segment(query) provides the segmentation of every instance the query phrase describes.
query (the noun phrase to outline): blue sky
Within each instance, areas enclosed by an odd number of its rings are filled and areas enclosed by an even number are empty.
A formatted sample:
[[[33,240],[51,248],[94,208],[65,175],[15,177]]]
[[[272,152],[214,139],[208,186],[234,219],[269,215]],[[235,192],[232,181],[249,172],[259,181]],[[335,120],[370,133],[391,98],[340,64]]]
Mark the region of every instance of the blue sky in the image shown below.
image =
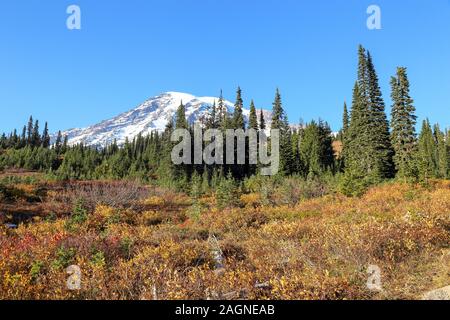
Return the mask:
[[[450,0],[326,0],[114,0],[3,0],[0,7],[0,132],[21,128],[31,113],[42,121],[49,120],[51,131],[89,125],[131,109],[148,98],[166,91],[180,91],[202,96],[216,96],[222,88],[227,99],[234,101],[236,86],[242,86],[246,106],[253,97],[258,108],[270,108],[275,89],[279,87],[291,122],[321,118],[328,121],[335,131],[341,127],[343,101],[351,101],[351,92],[356,75],[356,53],[359,42],[369,49],[373,55],[386,103],[390,105],[389,79],[400,65],[408,67],[412,93],[420,121],[426,117],[444,127],[450,127]],[[69,31],[66,27],[66,8],[72,4],[79,5],[82,13],[82,30]],[[380,5],[382,15],[382,30],[368,30],[366,8],[372,4]]]

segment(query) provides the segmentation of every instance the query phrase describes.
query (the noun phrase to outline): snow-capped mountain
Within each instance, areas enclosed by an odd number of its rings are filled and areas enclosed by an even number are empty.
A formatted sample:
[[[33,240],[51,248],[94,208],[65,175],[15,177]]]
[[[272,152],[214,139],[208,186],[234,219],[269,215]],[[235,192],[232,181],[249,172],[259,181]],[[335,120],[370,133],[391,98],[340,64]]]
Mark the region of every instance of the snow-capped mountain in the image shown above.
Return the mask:
[[[112,143],[116,140],[118,144],[123,144],[127,138],[131,140],[139,134],[146,135],[156,131],[162,132],[165,128],[168,122],[175,114],[181,102],[185,105],[187,118],[190,123],[194,123],[207,114],[208,108],[218,101],[218,97],[196,97],[190,94],[175,92],[167,92],[155,97],[151,98],[135,108],[129,111],[112,118],[86,128],[78,129],[72,129],[62,132],[63,136],[67,136],[69,145],[73,145],[81,143],[91,146],[105,146]],[[264,110],[264,117],[268,126],[270,126],[271,112]],[[234,109],[234,104],[228,101],[225,101],[228,111],[232,113]],[[243,114],[248,122],[249,113],[249,109],[244,109]],[[53,143],[56,136],[52,136]]]

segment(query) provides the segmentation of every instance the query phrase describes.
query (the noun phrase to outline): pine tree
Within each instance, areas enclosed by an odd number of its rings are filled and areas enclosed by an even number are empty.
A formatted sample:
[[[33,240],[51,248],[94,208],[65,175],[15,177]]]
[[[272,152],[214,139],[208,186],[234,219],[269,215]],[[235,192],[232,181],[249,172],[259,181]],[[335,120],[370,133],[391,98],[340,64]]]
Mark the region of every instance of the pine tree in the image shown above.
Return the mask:
[[[349,130],[350,122],[348,110],[346,102],[344,102],[343,115],[343,125],[342,130],[340,134],[340,140],[342,144],[342,151],[339,157],[339,164],[338,164],[341,171],[345,166],[345,155],[347,151],[348,146],[347,145],[348,132]]]
[[[266,129],[266,125],[263,111],[261,108],[260,113],[260,120],[259,127],[261,131],[264,131]]]
[[[281,95],[278,88],[276,91],[275,98],[273,104],[273,113],[271,127],[272,130],[276,129],[280,131],[280,173],[286,175],[293,173],[293,167],[292,167],[295,162],[294,156],[292,148],[292,139],[291,132],[287,116],[282,106]]]
[[[178,165],[173,165],[171,162],[171,151],[174,143],[168,141],[167,147],[168,147],[165,151],[166,161],[171,163],[166,163],[166,170],[172,171],[165,177],[172,177],[173,180],[172,183],[175,183],[178,188],[182,190],[188,188],[189,172],[189,168],[186,164]],[[190,129],[186,118],[185,107],[182,101],[176,112],[175,119],[175,129]],[[172,130],[169,125],[166,129],[169,137]],[[167,140],[170,141],[170,138]]]
[[[345,141],[345,137],[348,132],[349,128],[349,123],[350,123],[348,111],[346,102],[344,102],[343,119],[343,128],[342,130],[343,142]]]
[[[359,177],[364,177],[371,181],[375,181],[386,178],[392,177],[394,173],[392,160],[393,152],[390,139],[389,125],[385,111],[385,107],[375,70],[370,53],[366,54],[366,50],[360,45],[358,52],[358,77],[353,94],[353,102],[350,125],[348,131],[348,137],[345,149],[345,155],[347,159],[346,169],[351,168],[353,171],[352,175]]]
[[[217,113],[218,121],[218,125],[223,131],[226,127],[226,125],[228,113],[223,96],[223,93],[221,89],[217,107]]]
[[[33,129],[34,131],[33,124],[33,118],[34,117],[30,116],[27,126],[27,145],[31,145],[32,141]]]
[[[48,127],[48,123],[46,121],[45,125],[41,140],[42,141],[42,145],[44,148],[48,148],[50,145],[50,139]]]
[[[419,138],[418,164],[419,168],[419,175],[421,180],[427,182],[430,178],[434,178],[436,173],[436,148],[432,130],[428,119],[423,121],[422,129]]]
[[[216,196],[217,206],[222,209],[234,207],[239,205],[240,200],[240,193],[236,181],[235,181],[231,172],[228,172],[226,179],[222,177],[219,181],[216,191]]]
[[[207,167],[205,166],[203,171],[202,178],[202,182],[201,189],[203,194],[204,194],[208,193],[210,189],[209,176],[209,171]]]
[[[25,125],[22,130],[22,132],[20,142],[20,148],[24,148],[26,146],[27,142],[27,136],[26,131],[27,133],[27,128]]]
[[[32,146],[37,147],[41,145],[41,138],[39,130],[39,122],[40,121],[36,120],[34,125],[32,134],[31,143]]]
[[[368,90],[369,86],[368,79],[367,58],[366,51],[362,45],[359,45],[358,52],[358,72],[357,81],[359,90],[361,97],[361,103],[366,105],[367,109],[368,108],[369,98],[369,94]]]
[[[251,99],[250,107],[249,124],[249,128],[251,129],[258,130],[258,123],[256,111],[256,110],[253,99],[252,101]]]
[[[176,113],[176,121],[175,128],[178,129],[188,129],[189,126],[186,117],[186,112],[185,107],[182,101],[181,101],[180,105],[177,110]]]
[[[60,131],[59,129],[58,134],[56,137],[55,145],[55,149],[56,153],[60,154],[59,153],[61,152],[62,142],[62,138],[61,129]]]
[[[67,151],[69,146],[68,145],[68,137],[69,136],[65,135],[63,141],[62,150],[61,148],[61,153],[65,154]]]
[[[275,98],[273,103],[272,118],[271,129],[278,129],[282,131],[283,134],[289,130],[289,126],[287,122],[287,117],[284,110],[282,106],[281,95],[279,91],[279,89],[276,90]]]
[[[367,56],[367,77],[369,105],[369,109],[371,146],[373,150],[373,158],[377,177],[382,178],[391,178],[394,176],[393,151],[390,138],[389,125],[385,111],[385,106],[379,84],[378,77],[376,73],[370,53],[368,51]]]
[[[236,129],[241,129],[245,130],[245,122],[243,114],[243,107],[242,92],[240,87],[238,87],[236,95],[236,101],[234,106],[233,123],[233,128]]]
[[[369,125],[368,118],[368,114],[363,96],[361,95],[358,83],[354,84],[351,115],[351,120],[346,140],[345,151],[345,158],[346,156],[345,165],[346,173],[355,178],[361,179],[367,176],[370,172],[370,159],[371,155],[369,147],[368,127]]]
[[[409,81],[407,75],[406,68],[399,67],[397,70],[397,76],[391,78],[391,97],[393,104],[391,114],[391,138],[393,147],[395,152],[394,156],[394,160],[396,167],[398,178],[404,178],[416,176],[414,160],[416,156],[417,148],[417,139],[415,130],[416,120],[414,101],[410,96]]]
[[[209,112],[207,124],[206,129],[215,129],[218,127],[217,118],[217,111],[216,102],[215,100],[213,104],[210,109],[209,107]]]
[[[434,132],[436,147],[436,158],[437,172],[436,176],[442,179],[444,179],[448,178],[447,174],[448,170],[448,161],[447,148],[445,140],[445,133],[441,132],[440,128],[438,124],[437,123],[434,127]]]

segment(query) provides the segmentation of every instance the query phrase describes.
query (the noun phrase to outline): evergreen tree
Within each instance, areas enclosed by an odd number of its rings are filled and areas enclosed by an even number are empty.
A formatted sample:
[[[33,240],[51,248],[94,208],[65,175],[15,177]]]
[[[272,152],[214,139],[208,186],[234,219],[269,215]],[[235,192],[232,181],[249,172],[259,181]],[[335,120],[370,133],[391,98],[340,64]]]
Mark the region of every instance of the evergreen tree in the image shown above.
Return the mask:
[[[249,128],[256,130],[258,130],[258,123],[256,111],[256,110],[253,99],[252,101],[251,99],[250,107],[249,124]]]
[[[202,178],[202,182],[201,189],[203,194],[204,194],[208,193],[210,189],[209,176],[209,171],[207,167],[205,166],[203,171]]]
[[[209,110],[209,112],[207,124],[206,128],[209,129],[215,129],[218,127],[217,118],[217,111],[216,102],[215,100],[212,106]]]
[[[265,118],[264,117],[263,111],[261,108],[260,113],[260,120],[259,127],[261,131],[264,131],[266,128]]]
[[[422,129],[419,138],[419,142],[418,161],[420,180],[427,182],[431,178],[435,177],[436,171],[436,149],[432,130],[428,119],[423,121]]]
[[[226,121],[228,113],[223,96],[223,93],[221,89],[217,107],[217,113],[218,121],[218,125],[222,130],[226,128]]]
[[[68,149],[68,137],[69,136],[65,135],[63,141],[62,150],[61,148],[61,153],[66,153]]]
[[[348,133],[350,124],[350,122],[348,110],[346,102],[344,102],[343,115],[343,126],[341,131],[340,134],[339,140],[341,141],[342,145],[342,151],[340,155],[338,160],[339,164],[338,165],[340,170],[342,170],[345,166],[345,155],[348,147],[347,144]]]
[[[448,178],[447,174],[448,170],[448,161],[447,146],[445,140],[445,133],[441,132],[440,128],[437,123],[434,127],[434,132],[436,147],[436,158],[437,172],[436,176],[439,178],[444,179]]]
[[[22,132],[20,142],[20,148],[22,148],[26,146],[27,142],[27,133],[26,135],[27,129],[25,125],[22,130]]]
[[[280,132],[280,173],[286,175],[292,174],[294,170],[293,165],[295,163],[294,156],[292,148],[292,137],[290,127],[288,121],[287,116],[282,106],[281,94],[277,88],[273,105],[273,114],[272,118],[271,129],[278,129]]]
[[[417,148],[417,139],[415,130],[416,120],[414,101],[410,96],[409,81],[407,75],[406,68],[398,67],[396,77],[391,77],[391,97],[393,104],[391,114],[391,134],[392,144],[395,152],[394,156],[394,160],[397,172],[397,176],[400,178],[412,177],[416,175],[414,160],[416,156]]]
[[[370,180],[375,181],[393,176],[393,162],[392,160],[393,152],[390,139],[389,127],[377,75],[370,54],[360,45],[358,52],[358,77],[353,94],[353,102],[351,120],[348,132],[348,137],[345,149],[345,155],[347,159],[346,169],[353,170],[352,174],[361,177],[365,177]]]
[[[240,200],[240,196],[238,186],[231,172],[228,173],[226,178],[221,178],[219,181],[216,192],[216,196],[217,206],[222,209],[226,208],[230,208],[239,205]]]
[[[188,129],[189,127],[186,117],[185,107],[182,101],[181,102],[181,103],[177,110],[176,115],[176,121],[175,128],[178,129]]]
[[[358,71],[357,80],[359,92],[361,96],[361,103],[365,105],[368,109],[369,97],[368,89],[369,87],[368,79],[367,58],[366,51],[362,45],[359,45],[358,52]]]
[[[42,145],[44,148],[48,148],[50,145],[50,138],[48,128],[48,124],[46,121],[45,125],[41,140],[42,141]]]
[[[27,145],[31,145],[32,141],[33,129],[33,118],[34,117],[30,116],[27,126]]]
[[[39,130],[39,122],[40,121],[36,120],[34,125],[32,134],[31,143],[32,146],[37,147],[41,145],[41,138]]]
[[[321,175],[326,171],[332,169],[334,162],[334,157],[332,145],[331,131],[328,124],[320,120],[317,124],[314,120],[302,130],[302,138],[300,142],[300,155],[302,167],[304,175],[310,178]]]
[[[245,130],[245,122],[243,114],[243,107],[242,92],[240,87],[238,87],[236,95],[236,101],[234,106],[233,123],[233,128],[236,129],[241,129]]]
[[[391,178],[394,176],[393,151],[390,138],[389,125],[385,111],[385,105],[382,96],[377,74],[376,73],[370,53],[368,51],[367,56],[367,77],[369,105],[370,132],[371,144],[373,151],[373,164],[378,178]]]
[[[370,173],[371,169],[371,159],[370,161],[371,154],[368,141],[369,137],[368,136],[369,132],[368,128],[369,124],[367,111],[363,96],[361,95],[358,83],[354,84],[351,115],[351,120],[346,139],[345,150],[345,158],[346,156],[345,165],[346,173],[357,179],[363,179]]]
[[[346,102],[344,102],[343,119],[343,128],[342,130],[343,142],[345,141],[345,137],[348,132],[349,128],[349,123],[350,123],[348,111]]]
[[[285,133],[289,130],[289,126],[287,120],[287,116],[282,106],[281,95],[279,91],[279,89],[276,90],[275,98],[273,103],[272,118],[271,129],[278,129],[283,132],[281,133]]]

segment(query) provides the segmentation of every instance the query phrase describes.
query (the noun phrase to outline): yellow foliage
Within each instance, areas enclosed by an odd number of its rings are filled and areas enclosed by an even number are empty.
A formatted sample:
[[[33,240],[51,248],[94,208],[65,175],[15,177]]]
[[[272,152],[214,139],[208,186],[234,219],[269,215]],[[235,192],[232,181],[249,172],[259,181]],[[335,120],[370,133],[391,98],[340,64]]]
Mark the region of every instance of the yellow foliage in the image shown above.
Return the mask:
[[[448,257],[450,214],[450,182],[435,181],[430,188],[398,183],[391,183],[376,187],[360,198],[349,198],[336,194],[302,201],[295,205],[261,206],[259,195],[252,193],[240,197],[245,207],[221,210],[213,206],[213,197],[204,197],[199,201],[202,208],[197,219],[188,219],[192,203],[188,196],[168,191],[160,190],[135,211],[100,205],[87,214],[87,221],[81,222],[78,228],[66,228],[70,215],[60,214],[53,219],[33,219],[13,230],[0,226],[0,299],[202,299],[211,298],[234,299],[406,299],[417,298],[425,291],[445,284],[449,270]],[[382,271],[383,293],[370,292],[366,286],[368,265],[378,265]],[[69,265],[78,265],[82,272],[82,290],[70,291],[65,287],[68,276],[64,268]],[[220,263],[223,268],[218,270],[217,249],[220,248]]]

